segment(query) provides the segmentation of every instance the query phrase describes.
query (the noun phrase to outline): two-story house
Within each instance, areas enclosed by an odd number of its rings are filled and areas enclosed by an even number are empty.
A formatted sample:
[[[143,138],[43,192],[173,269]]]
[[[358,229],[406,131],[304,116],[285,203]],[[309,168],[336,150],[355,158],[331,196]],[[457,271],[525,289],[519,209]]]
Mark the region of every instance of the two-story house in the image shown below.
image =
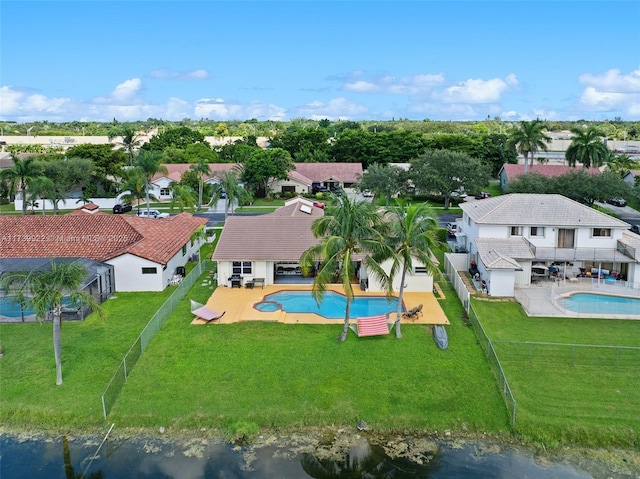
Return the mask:
[[[463,217],[458,219],[456,236],[458,243],[470,253],[470,261],[475,262],[490,295],[514,297],[515,286],[529,286],[537,270],[556,272],[559,278],[592,277],[606,281],[625,281],[629,287],[640,288],[640,236],[629,231],[627,223],[560,195],[526,194],[511,194],[477,201],[462,203]]]

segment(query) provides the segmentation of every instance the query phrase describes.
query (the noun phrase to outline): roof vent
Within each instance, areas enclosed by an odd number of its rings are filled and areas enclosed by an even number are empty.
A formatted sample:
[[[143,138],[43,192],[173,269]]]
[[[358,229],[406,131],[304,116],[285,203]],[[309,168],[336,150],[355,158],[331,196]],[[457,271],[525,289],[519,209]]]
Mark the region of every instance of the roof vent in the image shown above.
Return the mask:
[[[304,204],[300,206],[300,211],[301,211],[307,214],[311,214],[312,212],[312,208],[309,206]]]

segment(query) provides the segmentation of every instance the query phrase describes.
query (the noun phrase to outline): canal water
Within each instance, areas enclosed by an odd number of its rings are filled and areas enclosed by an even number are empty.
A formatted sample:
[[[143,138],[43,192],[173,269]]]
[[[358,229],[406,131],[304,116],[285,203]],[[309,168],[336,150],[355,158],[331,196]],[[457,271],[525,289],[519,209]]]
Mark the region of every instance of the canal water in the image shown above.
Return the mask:
[[[236,446],[204,438],[178,440],[161,437],[138,437],[127,439],[110,439],[103,443],[101,438],[83,439],[68,437],[19,437],[5,434],[0,437],[0,479],[123,479],[195,479],[222,478],[226,479],[315,478],[391,478],[395,479],[414,478],[470,478],[585,479],[603,477],[634,477],[610,475],[608,470],[595,475],[577,466],[547,459],[537,460],[531,455],[485,441],[459,442],[452,440],[415,439],[377,440],[359,436],[346,441],[333,439],[310,446],[303,437],[263,438],[260,445]]]

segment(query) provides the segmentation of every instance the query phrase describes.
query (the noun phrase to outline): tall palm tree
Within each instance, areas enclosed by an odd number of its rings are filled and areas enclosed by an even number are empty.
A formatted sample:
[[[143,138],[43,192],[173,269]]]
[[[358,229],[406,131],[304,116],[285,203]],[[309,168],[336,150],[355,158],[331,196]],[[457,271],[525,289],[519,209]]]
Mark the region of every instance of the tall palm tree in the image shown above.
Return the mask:
[[[552,139],[545,134],[546,127],[545,123],[539,119],[531,121],[521,121],[512,132],[510,136],[510,143],[516,147],[518,152],[524,155],[524,173],[528,173],[529,161],[528,163],[529,154],[531,154],[531,165],[533,165],[534,156],[538,150],[542,150],[546,151],[548,147],[547,143]]]
[[[637,163],[626,153],[621,154],[617,154],[613,152],[610,152],[606,160],[609,170],[619,174],[622,178],[629,170],[635,169]]]
[[[22,214],[26,216],[27,208],[27,188],[31,181],[37,177],[41,176],[42,172],[41,167],[34,157],[30,157],[20,160],[13,156],[14,166],[10,168],[4,169],[0,172],[1,177],[9,180],[12,184],[11,191],[16,193],[18,186],[22,194]]]
[[[432,252],[437,243],[435,235],[438,225],[434,215],[427,203],[406,205],[396,199],[396,204],[387,208],[385,219],[389,227],[389,231],[386,235],[387,250],[383,251],[383,257],[379,260],[390,259],[392,263],[387,277],[388,281],[387,286],[391,292],[395,278],[400,274],[400,282],[395,326],[397,339],[402,337],[400,326],[403,296],[407,272],[414,272],[414,261],[416,260],[425,267],[428,273],[435,277],[438,271]]]
[[[129,201],[137,200],[137,212],[140,213],[140,202],[145,198],[147,193],[146,188],[146,179],[143,172],[140,168],[133,167],[131,168],[123,169],[121,187],[123,192],[128,192],[124,197]]]
[[[44,176],[39,176],[32,180],[29,188],[30,196],[32,199],[38,198],[43,201],[42,215],[46,215],[46,203],[47,199],[52,199],[56,194],[56,186],[54,182],[51,178]]]
[[[224,196],[225,200],[225,221],[226,221],[230,207],[233,214],[234,205],[243,201],[249,199],[249,192],[239,183],[240,174],[240,170],[235,168],[215,175],[219,178],[218,184],[214,188],[212,199],[216,200]]]
[[[205,175],[209,177],[211,173],[209,165],[205,158],[199,158],[197,163],[190,165],[189,169],[195,172],[198,176],[199,181],[198,202],[198,210],[202,209],[202,204],[204,183],[204,179]]]
[[[56,385],[62,385],[61,344],[61,318],[64,301],[68,298],[69,304],[85,307],[89,307],[100,316],[103,316],[103,312],[98,302],[91,294],[79,290],[88,274],[87,269],[78,262],[64,263],[57,263],[52,260],[50,269],[42,271],[18,271],[5,273],[0,278],[0,285],[5,291],[16,292],[18,298],[28,298],[25,303],[35,311],[37,318],[44,319],[50,315],[53,319],[53,340],[56,371]]]
[[[358,256],[364,254],[371,275],[382,278],[386,275],[375,259],[381,254],[380,250],[385,248],[382,219],[372,204],[343,194],[337,197],[333,205],[328,206],[325,215],[312,223],[312,231],[315,237],[320,239],[320,242],[303,253],[300,260],[304,272],[310,272],[318,261],[321,263],[313,282],[312,295],[318,303],[322,301],[327,285],[336,282],[342,284],[346,298],[346,306],[343,330],[338,340],[345,342],[349,328],[350,310],[354,297],[352,281],[355,278]]]
[[[132,166],[134,161],[134,153],[140,145],[143,139],[137,133],[133,127],[125,125],[123,127],[116,129],[109,133],[108,138],[110,141],[120,136],[120,140],[116,143],[120,144],[127,153],[129,157],[129,165]]]
[[[136,158],[133,165],[141,171],[145,180],[145,196],[147,211],[149,211],[150,195],[151,183],[154,175],[160,172],[165,174],[168,172],[167,168],[161,165],[162,157],[162,152],[154,151],[143,150]]]
[[[601,166],[609,156],[609,150],[602,140],[602,136],[598,129],[593,125],[589,125],[586,129],[582,128],[573,128],[571,131],[576,134],[570,145],[567,149],[565,155],[568,164],[573,167],[578,163],[582,164],[584,168],[597,167]]]

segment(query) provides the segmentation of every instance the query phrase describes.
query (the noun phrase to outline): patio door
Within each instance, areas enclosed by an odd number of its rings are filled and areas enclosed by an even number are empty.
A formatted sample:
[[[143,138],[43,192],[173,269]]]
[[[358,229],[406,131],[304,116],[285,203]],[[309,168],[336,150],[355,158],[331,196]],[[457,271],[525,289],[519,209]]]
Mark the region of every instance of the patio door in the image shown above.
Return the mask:
[[[557,245],[558,248],[575,248],[575,229],[566,229],[558,228]]]

